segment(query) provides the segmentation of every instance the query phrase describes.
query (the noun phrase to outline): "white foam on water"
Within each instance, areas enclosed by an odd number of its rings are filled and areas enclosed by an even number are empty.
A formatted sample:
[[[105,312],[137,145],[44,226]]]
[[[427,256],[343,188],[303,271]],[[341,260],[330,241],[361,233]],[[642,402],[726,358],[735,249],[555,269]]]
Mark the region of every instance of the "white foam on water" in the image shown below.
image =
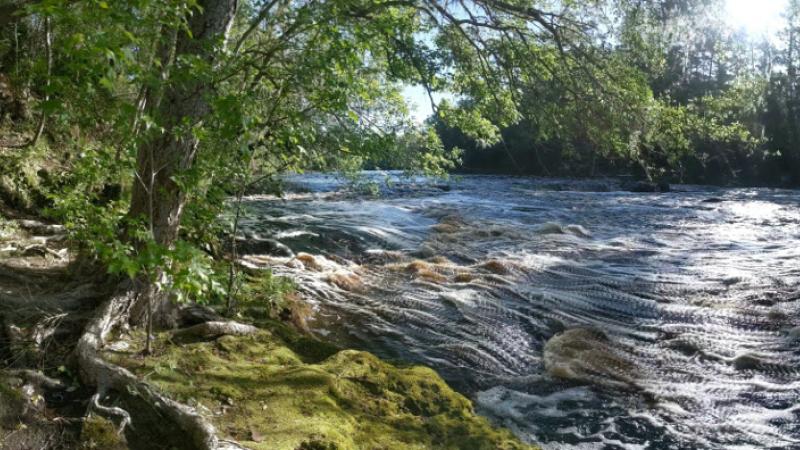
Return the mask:
[[[316,176],[292,180],[315,191],[290,200],[259,200],[250,203],[264,218],[250,218],[243,223],[263,235],[301,242],[306,233],[316,233],[313,244],[331,247],[310,250],[321,269],[290,265],[287,259],[265,257],[251,262],[254,266],[271,266],[276,274],[294,276],[303,295],[340,322],[325,325],[344,330],[354,344],[393,358],[431,365],[475,399],[479,409],[510,428],[522,438],[543,443],[544,448],[583,449],[613,447],[640,449],[797,448],[800,390],[800,356],[795,349],[800,330],[800,192],[753,189],[717,189],[654,195],[619,192],[582,192],[565,179],[552,191],[553,181],[520,178],[465,176],[451,192],[406,189],[412,194],[375,199],[331,195],[343,185],[333,177]],[[582,365],[584,388],[545,375],[543,348],[554,335],[575,327],[594,327],[608,336],[601,349],[613,357]],[[453,262],[442,269],[445,280],[428,281],[391,266],[397,262],[443,255]],[[325,278],[342,270],[359,274],[366,287],[365,292],[344,292]],[[623,387],[602,381],[615,375],[614,361],[629,361],[634,368]],[[457,214],[460,228],[451,234],[430,230],[443,217]],[[492,260],[508,266],[508,273],[494,274],[481,265]],[[476,275],[469,283],[454,283],[455,273]],[[708,197],[723,197],[724,203],[705,203]],[[337,259],[321,258],[320,253],[338,255]],[[364,261],[360,268],[347,260]]]

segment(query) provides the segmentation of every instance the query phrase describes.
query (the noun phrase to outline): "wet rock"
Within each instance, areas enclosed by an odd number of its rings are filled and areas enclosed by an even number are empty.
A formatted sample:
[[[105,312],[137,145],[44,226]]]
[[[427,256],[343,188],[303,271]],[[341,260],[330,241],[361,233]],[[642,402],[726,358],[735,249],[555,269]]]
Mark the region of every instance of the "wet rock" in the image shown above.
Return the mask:
[[[285,266],[288,267],[296,269],[302,269],[306,266],[300,261],[296,259],[291,259],[285,263]]]
[[[722,284],[726,286],[731,286],[739,283],[743,281],[744,280],[740,277],[736,276],[732,276],[726,278],[722,280]]]
[[[772,322],[784,322],[789,320],[789,316],[784,312],[780,310],[776,309],[771,309],[767,314],[767,318]]]
[[[712,197],[702,200],[702,203],[714,203],[712,204],[721,203],[725,201],[725,200],[721,198],[717,197]]]
[[[383,250],[367,250],[365,258],[367,262],[374,264],[384,264],[394,262],[402,261],[406,257],[404,253],[399,251]]]
[[[437,254],[436,250],[432,247],[430,245],[424,244],[416,251],[413,255],[420,258],[428,258],[436,256]]]
[[[620,352],[614,349],[613,343],[603,331],[592,328],[573,328],[554,336],[544,345],[543,358],[546,371],[552,377],[582,383],[592,383],[617,387],[635,387],[634,381],[637,377],[635,365]]]
[[[467,273],[460,273],[455,276],[454,281],[458,283],[468,283],[472,281],[476,278],[473,274]]]
[[[360,278],[356,274],[345,272],[337,272],[327,276],[326,280],[343,290],[351,292],[356,292],[363,289],[363,284]]]
[[[481,268],[495,274],[502,275],[511,273],[513,268],[513,264],[507,261],[495,260],[490,260],[478,266]]]
[[[571,225],[566,226],[564,230],[569,233],[577,236],[587,238],[591,237],[591,233],[583,227],[579,225],[569,224]]]
[[[260,238],[255,235],[251,238],[245,239],[237,239],[237,246],[239,254],[256,254],[277,256],[284,257],[294,257],[294,253],[288,246],[276,240]]]
[[[668,342],[667,346],[671,349],[679,352],[687,356],[693,356],[700,353],[700,349],[696,343],[683,339],[676,339]]]
[[[332,272],[342,269],[346,267],[350,270],[357,270],[358,266],[343,258],[332,254],[318,255],[314,255],[304,252],[300,252],[295,256],[294,261],[300,263],[307,270],[319,272]]]
[[[437,271],[437,267],[435,265],[425,261],[419,260],[410,263],[402,267],[404,272],[408,273],[414,276],[414,278],[436,283],[443,283],[447,281],[447,277]]]
[[[756,355],[748,353],[745,353],[734,358],[731,362],[734,368],[739,371],[754,370],[759,367],[761,363],[761,359]]]
[[[449,223],[442,223],[433,225],[432,230],[438,233],[446,234],[450,234],[455,233],[459,231],[459,227],[453,224]]]
[[[671,192],[670,184],[664,182],[634,181],[625,181],[620,184],[621,190],[638,193],[648,193]]]
[[[575,224],[571,224],[564,226],[558,223],[552,222],[547,222],[539,226],[535,233],[545,235],[552,234],[571,234],[578,237],[589,238],[591,237],[591,233],[583,227]]]
[[[442,255],[438,255],[427,259],[427,261],[433,264],[440,265],[451,265],[454,263],[447,257]]]
[[[536,231],[536,233],[541,234],[564,234],[564,229],[560,224],[552,222],[548,222],[541,225]]]

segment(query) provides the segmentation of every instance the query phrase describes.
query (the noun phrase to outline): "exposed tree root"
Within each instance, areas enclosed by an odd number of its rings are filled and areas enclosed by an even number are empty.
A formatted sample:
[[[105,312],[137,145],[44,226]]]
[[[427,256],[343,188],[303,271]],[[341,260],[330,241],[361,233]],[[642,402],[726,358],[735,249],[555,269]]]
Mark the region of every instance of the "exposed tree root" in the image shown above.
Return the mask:
[[[95,316],[88,324],[76,347],[76,351],[81,377],[85,384],[97,387],[97,393],[93,398],[94,409],[98,412],[112,415],[131,420],[115,408],[107,408],[99,404],[99,400],[105,392],[113,391],[122,392],[135,392],[141,399],[155,407],[182,430],[193,448],[204,450],[241,449],[239,445],[233,442],[220,440],[213,425],[191,407],[172,400],[158,393],[151,387],[141,382],[129,371],[106,361],[99,353],[109,334],[115,327],[127,324],[130,309],[136,298],[136,286],[128,284],[100,307]]]
[[[47,224],[36,220],[26,219],[17,221],[20,227],[33,234],[40,236],[50,236],[62,234],[66,231],[64,225],[57,225]]]
[[[253,326],[232,321],[212,321],[210,322],[205,322],[192,326],[178,330],[173,333],[173,337],[180,339],[193,338],[213,339],[225,335],[235,335],[239,336],[253,334],[259,330]]]
[[[16,369],[12,370],[7,370],[6,373],[21,378],[27,382],[38,387],[41,387],[49,389],[63,389],[65,386],[61,380],[49,377],[40,372],[28,369]]]
[[[90,401],[90,410],[100,415],[107,417],[111,416],[114,417],[121,417],[118,433],[122,434],[126,426],[130,425],[133,429],[131,415],[122,408],[116,407],[109,407],[101,405],[99,401],[100,401],[101,394],[98,392],[93,395]]]

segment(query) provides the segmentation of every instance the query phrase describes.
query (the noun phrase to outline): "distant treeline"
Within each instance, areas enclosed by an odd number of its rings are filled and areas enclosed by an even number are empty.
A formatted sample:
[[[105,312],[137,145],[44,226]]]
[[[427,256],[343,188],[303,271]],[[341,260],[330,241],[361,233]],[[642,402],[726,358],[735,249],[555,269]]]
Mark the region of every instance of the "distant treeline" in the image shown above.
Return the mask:
[[[566,176],[630,175],[672,182],[782,186],[800,186],[800,1],[788,1],[783,29],[775,31],[772,37],[755,38],[729,28],[720,15],[719,1],[676,1],[671,7],[634,5],[626,10],[623,25],[616,29],[617,42],[603,57],[636,70],[649,90],[653,103],[617,105],[598,100],[575,101],[564,85],[544,79],[526,90],[522,117],[516,123],[501,127],[501,141],[483,147],[456,128],[432,118],[444,147],[464,150],[457,171]],[[622,92],[636,90],[635,83],[617,83]]]

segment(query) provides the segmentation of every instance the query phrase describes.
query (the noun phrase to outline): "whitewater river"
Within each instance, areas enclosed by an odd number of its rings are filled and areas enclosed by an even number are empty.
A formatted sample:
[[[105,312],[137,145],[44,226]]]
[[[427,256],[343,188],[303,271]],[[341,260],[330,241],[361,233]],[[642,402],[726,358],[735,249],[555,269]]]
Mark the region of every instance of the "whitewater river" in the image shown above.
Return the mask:
[[[677,186],[672,194],[621,193],[611,181],[575,181],[469,175],[440,186],[395,179],[378,198],[346,192],[342,183],[329,176],[309,175],[291,178],[284,199],[260,195],[248,198],[244,227],[251,241],[271,236],[292,248],[297,258],[251,255],[244,259],[297,279],[303,296],[315,305],[314,330],[330,338],[395,360],[430,365],[474,401],[478,411],[546,449],[800,449],[800,191]],[[366,175],[381,184],[384,174]]]

